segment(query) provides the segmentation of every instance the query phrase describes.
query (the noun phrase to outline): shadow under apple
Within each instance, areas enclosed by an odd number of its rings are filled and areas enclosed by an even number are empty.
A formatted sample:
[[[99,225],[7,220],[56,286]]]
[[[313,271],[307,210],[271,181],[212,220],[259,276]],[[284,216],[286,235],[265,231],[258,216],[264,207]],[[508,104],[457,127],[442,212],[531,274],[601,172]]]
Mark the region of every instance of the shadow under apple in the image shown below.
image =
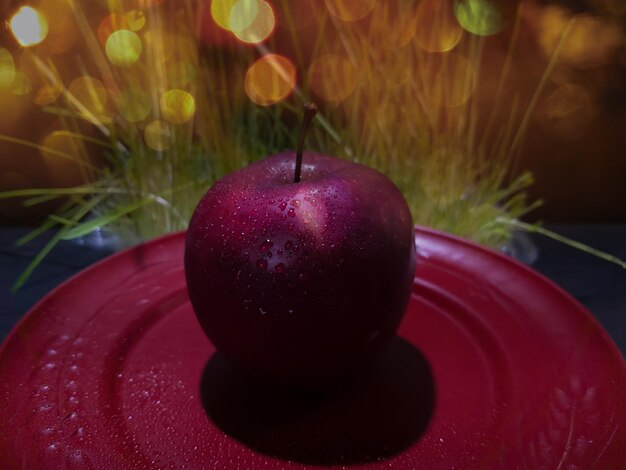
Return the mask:
[[[282,459],[313,465],[359,464],[377,461],[396,455],[414,443],[428,426],[435,404],[435,387],[431,369],[423,355],[413,345],[396,336],[385,354],[366,376],[333,390],[317,391],[288,388],[252,380],[230,365],[221,354],[215,352],[205,367],[201,383],[201,390],[204,407],[208,416],[222,431],[256,451]]]

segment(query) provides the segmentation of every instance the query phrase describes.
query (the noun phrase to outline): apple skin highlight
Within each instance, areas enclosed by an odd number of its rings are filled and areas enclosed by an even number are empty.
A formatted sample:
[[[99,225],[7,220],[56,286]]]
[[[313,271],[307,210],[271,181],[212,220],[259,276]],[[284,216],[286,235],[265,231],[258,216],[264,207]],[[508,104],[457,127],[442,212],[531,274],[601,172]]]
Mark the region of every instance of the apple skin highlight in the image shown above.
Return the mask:
[[[400,192],[385,175],[366,166],[311,152],[304,152],[301,181],[294,184],[295,152],[287,151],[267,158],[220,179],[201,199],[191,220],[186,238],[185,267],[189,295],[200,324],[217,349],[234,364],[254,375],[277,381],[303,383],[335,380],[365,368],[381,355],[395,334],[404,314],[412,288],[416,261],[413,224],[409,208]]]

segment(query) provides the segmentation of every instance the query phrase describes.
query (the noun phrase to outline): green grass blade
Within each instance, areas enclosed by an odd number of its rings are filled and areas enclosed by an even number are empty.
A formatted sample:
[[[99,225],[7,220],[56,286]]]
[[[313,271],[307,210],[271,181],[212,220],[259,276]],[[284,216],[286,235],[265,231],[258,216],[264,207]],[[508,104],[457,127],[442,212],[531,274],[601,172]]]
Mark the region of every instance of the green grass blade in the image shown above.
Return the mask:
[[[118,219],[147,205],[155,201],[153,198],[148,198],[133,204],[117,208],[113,211],[84,223],[80,224],[66,232],[63,237],[64,240],[71,240],[88,234],[97,228],[111,223]]]
[[[68,195],[80,195],[103,194],[123,194],[128,191],[116,188],[101,188],[90,186],[78,186],[80,187],[58,188],[51,188],[25,189],[1,192],[0,193],[0,199],[4,199],[22,197],[42,197],[46,196],[50,197],[53,195],[59,196]]]
[[[69,230],[69,226],[63,226],[39,252],[14,283],[11,290],[15,292],[21,288],[30,277],[35,269],[50,252],[64,237]],[[78,222],[82,218],[105,198],[105,194],[92,199],[81,207],[77,211],[71,220],[74,222]]]
[[[574,248],[592,255],[626,269],[626,262],[615,256],[563,236],[550,230],[534,225],[522,222],[518,220],[499,217],[497,220],[502,223],[514,226],[529,232],[535,232]]]

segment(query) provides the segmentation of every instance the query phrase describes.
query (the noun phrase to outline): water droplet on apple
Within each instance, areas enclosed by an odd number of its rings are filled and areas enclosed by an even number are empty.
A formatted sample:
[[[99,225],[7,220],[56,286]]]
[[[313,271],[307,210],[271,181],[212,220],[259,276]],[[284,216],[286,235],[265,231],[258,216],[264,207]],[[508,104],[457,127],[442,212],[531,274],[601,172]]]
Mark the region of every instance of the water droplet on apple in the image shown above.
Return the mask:
[[[293,314],[294,312],[294,310],[293,309],[289,309],[288,312],[289,314]]]
[[[269,240],[265,240],[259,247],[259,252],[264,253],[268,252],[273,246],[273,243]]]
[[[259,312],[263,315],[267,313],[267,310],[265,310],[261,307],[260,309],[259,307]]]
[[[299,275],[299,277],[300,281],[304,282],[308,280],[309,278],[309,274],[306,272],[301,272]]]
[[[288,212],[288,216],[293,218],[294,216],[295,218],[295,211],[292,207]]]
[[[296,208],[299,208],[300,206],[300,201],[298,200],[294,200],[290,203]]]
[[[284,263],[280,263],[275,266],[275,271],[279,273],[280,273],[284,272],[285,268],[285,267]]]
[[[267,262],[265,259],[258,259],[256,264],[258,269],[261,271],[265,271],[267,268],[268,263]]]
[[[279,207],[282,211],[286,210],[287,206],[287,202],[285,201],[283,202],[279,205]]]
[[[285,244],[285,250],[288,251],[292,250],[293,248],[293,242],[291,241],[287,241]]]

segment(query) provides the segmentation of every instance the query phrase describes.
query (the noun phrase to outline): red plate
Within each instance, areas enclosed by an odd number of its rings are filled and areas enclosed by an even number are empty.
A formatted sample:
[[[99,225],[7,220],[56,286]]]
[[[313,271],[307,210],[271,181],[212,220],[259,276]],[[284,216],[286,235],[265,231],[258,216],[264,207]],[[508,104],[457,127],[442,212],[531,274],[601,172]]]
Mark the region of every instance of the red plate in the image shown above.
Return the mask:
[[[291,468],[355,464],[375,468],[447,469],[454,468],[590,468],[607,469],[626,468],[626,366],[619,352],[589,313],[562,291],[523,265],[473,244],[431,230],[419,229],[417,235],[420,259],[412,298],[398,338],[367,381],[330,394],[286,391],[245,381],[214,350],[197,324],[187,298],[182,261],[184,235],[178,234],[156,240],[104,260],[61,286],[34,307],[3,345],[0,355],[0,449],[2,468],[199,468]]]

